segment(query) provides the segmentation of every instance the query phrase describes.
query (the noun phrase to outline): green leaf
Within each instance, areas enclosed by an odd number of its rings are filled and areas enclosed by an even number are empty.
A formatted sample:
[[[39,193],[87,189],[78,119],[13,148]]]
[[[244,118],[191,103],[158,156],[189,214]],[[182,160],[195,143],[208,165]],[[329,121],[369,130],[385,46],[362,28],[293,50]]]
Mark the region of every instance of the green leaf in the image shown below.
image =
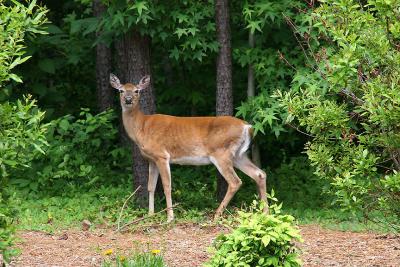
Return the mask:
[[[51,74],[55,74],[55,65],[54,60],[47,58],[40,60],[38,63],[39,68],[43,71]]]
[[[269,244],[271,240],[269,236],[268,235],[264,235],[266,236],[263,236],[261,240],[262,240],[262,244],[263,243],[265,247],[269,245],[267,244]]]
[[[11,73],[9,76],[11,79],[17,82],[22,83],[23,81],[22,80],[18,75]]]
[[[65,119],[64,119],[60,121],[59,125],[62,130],[67,131],[69,129],[70,125],[69,121]]]

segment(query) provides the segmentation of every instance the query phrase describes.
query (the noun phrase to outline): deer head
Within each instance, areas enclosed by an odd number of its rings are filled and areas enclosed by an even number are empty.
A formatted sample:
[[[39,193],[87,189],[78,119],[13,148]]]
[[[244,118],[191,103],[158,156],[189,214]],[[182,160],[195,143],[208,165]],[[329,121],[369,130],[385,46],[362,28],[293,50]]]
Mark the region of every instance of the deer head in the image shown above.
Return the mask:
[[[150,82],[150,76],[146,75],[142,77],[138,84],[135,85],[131,83],[121,84],[120,80],[114,74],[110,74],[110,83],[113,88],[117,89],[120,93],[120,100],[121,106],[124,111],[128,111],[131,110],[137,106],[139,102],[141,90],[145,89],[149,86]]]

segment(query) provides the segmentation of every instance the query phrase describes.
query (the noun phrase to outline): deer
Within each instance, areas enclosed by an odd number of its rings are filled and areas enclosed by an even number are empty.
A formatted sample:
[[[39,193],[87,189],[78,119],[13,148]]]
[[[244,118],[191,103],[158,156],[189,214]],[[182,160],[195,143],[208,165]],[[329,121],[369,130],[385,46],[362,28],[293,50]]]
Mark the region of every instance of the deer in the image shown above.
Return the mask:
[[[234,169],[235,167],[254,180],[257,186],[259,198],[266,203],[264,210],[268,214],[268,206],[266,196],[266,173],[255,165],[248,157],[246,153],[250,145],[253,134],[252,126],[243,120],[231,116],[187,117],[182,117],[159,114],[146,115],[141,111],[139,101],[141,92],[150,86],[150,75],[144,75],[137,84],[130,83],[122,84],[116,75],[110,73],[110,83],[113,88],[119,91],[120,104],[122,109],[122,121],[127,134],[132,141],[136,143],[143,157],[147,159],[149,164],[148,187],[149,215],[154,215],[154,196],[159,174],[160,176],[166,200],[167,223],[173,221],[174,217],[171,193],[171,175],[170,164],[189,165],[206,165],[213,164],[228,184],[227,192],[215,213],[214,220],[218,220],[229,203],[242,184],[241,180]]]

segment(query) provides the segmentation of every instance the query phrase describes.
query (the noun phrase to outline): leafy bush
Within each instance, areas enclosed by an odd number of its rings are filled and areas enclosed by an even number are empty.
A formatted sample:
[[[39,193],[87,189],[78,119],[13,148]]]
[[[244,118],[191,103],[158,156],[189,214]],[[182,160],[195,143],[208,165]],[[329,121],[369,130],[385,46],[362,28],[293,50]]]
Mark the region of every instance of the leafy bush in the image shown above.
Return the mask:
[[[294,227],[294,217],[281,214],[281,205],[274,204],[270,206],[270,214],[268,215],[262,211],[263,203],[259,208],[255,209],[257,202],[253,201],[253,209],[248,212],[238,211],[238,217],[235,219],[232,232],[228,234],[223,234],[218,237],[215,244],[215,252],[210,261],[204,265],[211,267],[222,266],[249,266],[300,266],[301,262],[299,258],[299,254],[292,241],[301,241],[299,230]],[[273,197],[270,199],[276,201]]]
[[[299,69],[293,80],[291,93],[281,94],[282,102],[289,112],[287,121],[296,123],[313,137],[306,147],[308,157],[316,169],[315,175],[332,183],[331,191],[342,208],[355,212],[359,211],[368,216],[375,211],[384,212],[386,218],[393,216],[400,217],[399,202],[400,138],[399,120],[400,116],[400,23],[397,19],[400,15],[400,1],[390,1],[372,0],[364,2],[346,0],[340,1],[325,1],[313,14],[313,31],[319,32],[318,40],[327,40],[329,45],[321,45],[308,51],[310,60],[308,67]]]
[[[17,101],[17,103],[4,103],[0,105],[0,252],[6,261],[17,252],[13,249],[9,249],[13,243],[13,235],[14,229],[13,224],[16,213],[13,196],[9,188],[9,174],[17,168],[24,170],[28,167],[33,159],[42,153],[47,144],[45,138],[46,125],[41,124],[44,113],[38,110],[34,101],[28,97],[21,101]]]
[[[26,34],[37,34],[35,33],[46,34],[42,29],[42,25],[47,21],[45,15],[48,11],[44,8],[36,5],[36,0],[33,0],[28,7],[16,1],[11,2],[14,4],[5,4],[3,0],[0,3],[0,66],[0,86],[11,79],[17,82],[22,82],[21,78],[13,72],[15,67],[29,59],[31,57],[25,55],[24,45]]]
[[[50,122],[47,134],[47,140],[49,145],[45,150],[45,154],[34,162],[31,171],[23,173],[14,174],[20,178],[12,180],[14,184],[21,188],[25,188],[35,192],[51,188],[52,193],[56,193],[64,190],[67,185],[70,189],[76,186],[90,186],[97,183],[107,184],[118,184],[123,179],[128,179],[130,172],[131,160],[129,156],[129,150],[121,147],[116,146],[119,137],[118,132],[112,121],[115,117],[112,110],[93,115],[86,109],[83,108],[78,118],[68,115]]]
[[[0,254],[7,263],[11,256],[15,254],[15,250],[9,248],[13,245],[14,233],[13,222],[15,214],[14,206],[8,186],[8,174],[11,168],[29,166],[30,161],[38,151],[42,151],[42,147],[46,144],[43,135],[44,127],[39,124],[44,114],[36,109],[35,103],[28,98],[23,101],[19,101],[15,104],[6,103],[0,104]],[[0,2],[0,90],[0,94],[8,93],[3,88],[5,83],[11,80],[18,82],[22,82],[21,78],[13,72],[14,67],[26,61],[29,57],[24,56],[24,43],[26,34],[45,33],[40,29],[46,21],[45,15],[47,10],[36,5],[35,0],[27,7],[17,1],[7,4],[3,1]]]

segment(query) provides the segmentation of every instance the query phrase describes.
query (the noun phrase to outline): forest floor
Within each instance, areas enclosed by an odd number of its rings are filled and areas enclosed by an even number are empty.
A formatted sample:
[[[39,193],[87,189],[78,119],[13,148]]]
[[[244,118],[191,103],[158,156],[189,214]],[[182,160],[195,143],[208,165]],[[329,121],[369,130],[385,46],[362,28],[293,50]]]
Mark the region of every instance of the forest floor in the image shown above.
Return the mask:
[[[118,255],[128,255],[133,252],[141,251],[150,253],[152,249],[159,249],[168,266],[201,266],[209,257],[208,249],[212,244],[213,240],[222,232],[227,231],[219,226],[214,226],[194,224],[179,224],[170,226],[148,228],[140,231],[117,233],[109,229],[99,229],[87,231],[73,230],[62,231],[53,234],[37,231],[20,231],[18,235],[21,239],[17,246],[21,249],[21,255],[12,261],[11,266],[100,266],[105,259],[114,257]],[[300,244],[304,266],[400,266],[400,236],[389,234],[380,234],[372,232],[346,232],[324,229],[317,225],[301,225],[301,232],[304,242]],[[104,255],[104,251],[112,248],[112,255]]]

